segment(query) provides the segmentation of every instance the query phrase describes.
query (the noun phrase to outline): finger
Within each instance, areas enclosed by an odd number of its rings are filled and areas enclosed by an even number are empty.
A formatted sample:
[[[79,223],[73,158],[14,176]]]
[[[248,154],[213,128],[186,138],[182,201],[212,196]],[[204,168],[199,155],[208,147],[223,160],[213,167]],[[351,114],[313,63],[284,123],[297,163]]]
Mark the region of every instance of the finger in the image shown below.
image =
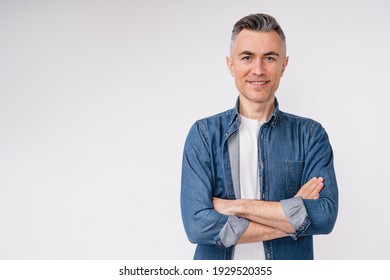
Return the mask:
[[[316,186],[316,181],[319,180],[315,177],[314,177],[311,179],[301,187],[296,196],[303,196],[301,197],[305,198],[311,193],[311,189],[312,189],[315,184]]]
[[[313,178],[311,179],[300,188],[295,196],[300,196],[304,197],[306,194],[308,186],[312,184],[315,180],[317,178]]]
[[[314,199],[315,196],[316,198],[318,193],[319,193],[323,186],[323,179],[322,177],[316,178],[318,177],[313,177],[313,178],[309,180],[306,184],[304,184],[295,196],[300,196],[305,199]]]
[[[318,199],[320,196],[320,190],[323,188],[317,188],[313,190],[312,191],[312,192],[307,195],[307,199]]]
[[[306,183],[303,187],[305,187],[306,190],[310,190],[310,191],[317,187],[323,182],[323,178],[322,177],[316,178],[318,177],[314,177]]]
[[[307,197],[309,199],[318,199],[320,196],[320,191],[323,189],[324,185],[320,180],[319,182],[318,180],[317,185],[314,185]]]
[[[320,193],[324,187],[325,186],[323,182],[321,182],[315,189],[315,193],[317,194],[314,199],[318,199],[320,197]]]

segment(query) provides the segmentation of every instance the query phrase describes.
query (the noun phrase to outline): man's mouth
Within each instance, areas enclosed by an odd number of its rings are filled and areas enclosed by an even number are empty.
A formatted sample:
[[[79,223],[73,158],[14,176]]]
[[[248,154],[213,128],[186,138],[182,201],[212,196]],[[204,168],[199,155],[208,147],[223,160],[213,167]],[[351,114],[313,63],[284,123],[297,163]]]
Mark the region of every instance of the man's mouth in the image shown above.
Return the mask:
[[[268,83],[270,81],[248,81],[250,84],[255,85],[264,85]]]

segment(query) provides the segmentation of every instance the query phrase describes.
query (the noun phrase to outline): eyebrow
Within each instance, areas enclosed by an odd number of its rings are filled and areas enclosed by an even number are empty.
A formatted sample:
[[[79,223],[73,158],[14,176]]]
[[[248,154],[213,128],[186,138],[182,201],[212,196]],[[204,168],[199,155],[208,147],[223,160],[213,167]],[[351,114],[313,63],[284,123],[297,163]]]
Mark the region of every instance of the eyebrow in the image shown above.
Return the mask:
[[[280,56],[279,53],[278,53],[274,51],[270,51],[265,53],[262,55],[267,56],[278,56],[278,57]],[[254,56],[255,54],[253,52],[249,51],[244,51],[240,53],[239,52],[239,56],[246,55]]]
[[[240,53],[239,52],[239,56],[244,55],[249,55],[251,56],[256,55],[252,52],[248,51],[244,51]]]
[[[279,53],[278,53],[274,51],[272,51],[265,53],[264,56],[269,56],[273,55],[274,56],[278,56],[279,57],[280,56]]]

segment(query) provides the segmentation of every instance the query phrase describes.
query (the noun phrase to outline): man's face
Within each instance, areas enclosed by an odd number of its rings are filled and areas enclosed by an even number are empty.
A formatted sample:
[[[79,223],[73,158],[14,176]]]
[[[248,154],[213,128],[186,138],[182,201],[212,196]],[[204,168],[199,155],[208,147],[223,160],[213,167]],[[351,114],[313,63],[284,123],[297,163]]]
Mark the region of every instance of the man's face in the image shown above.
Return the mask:
[[[285,53],[285,46],[282,40],[276,31],[266,32],[261,32],[244,29],[238,35],[231,51],[231,57],[227,57],[227,64],[232,75],[235,79],[235,83],[240,95],[240,100],[246,103],[262,103],[273,102],[276,90],[278,89],[279,83],[288,62],[288,58]]]

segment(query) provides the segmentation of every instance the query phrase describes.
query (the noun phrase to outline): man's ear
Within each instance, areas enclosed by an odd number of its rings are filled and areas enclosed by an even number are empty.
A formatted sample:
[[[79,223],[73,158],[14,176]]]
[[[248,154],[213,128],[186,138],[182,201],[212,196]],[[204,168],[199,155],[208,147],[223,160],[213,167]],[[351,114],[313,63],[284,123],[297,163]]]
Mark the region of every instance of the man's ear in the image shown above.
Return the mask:
[[[282,77],[283,75],[285,70],[288,64],[289,58],[287,55],[284,60],[284,62],[282,66]]]
[[[226,56],[226,62],[230,72],[233,78],[235,75],[235,73],[233,64],[232,60],[230,56]]]

